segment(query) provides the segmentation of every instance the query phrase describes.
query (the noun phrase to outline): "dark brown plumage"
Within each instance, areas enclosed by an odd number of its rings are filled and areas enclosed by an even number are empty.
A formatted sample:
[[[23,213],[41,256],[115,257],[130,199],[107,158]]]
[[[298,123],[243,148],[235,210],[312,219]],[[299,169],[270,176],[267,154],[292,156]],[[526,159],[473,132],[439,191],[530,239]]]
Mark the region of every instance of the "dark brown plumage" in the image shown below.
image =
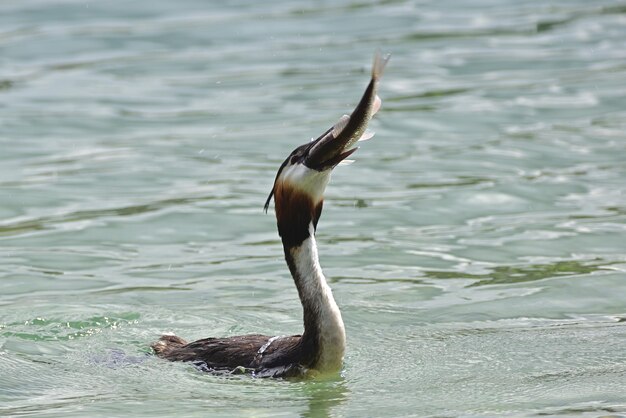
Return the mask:
[[[307,348],[303,345],[301,336],[272,337],[256,334],[223,338],[206,338],[189,343],[177,336],[164,335],[151,346],[158,356],[173,361],[190,362],[203,371],[218,372],[248,372],[258,377],[290,377],[301,376],[311,364],[307,364],[313,359],[312,353],[307,356]],[[310,361],[302,361],[308,357]],[[270,338],[276,338],[271,343]]]

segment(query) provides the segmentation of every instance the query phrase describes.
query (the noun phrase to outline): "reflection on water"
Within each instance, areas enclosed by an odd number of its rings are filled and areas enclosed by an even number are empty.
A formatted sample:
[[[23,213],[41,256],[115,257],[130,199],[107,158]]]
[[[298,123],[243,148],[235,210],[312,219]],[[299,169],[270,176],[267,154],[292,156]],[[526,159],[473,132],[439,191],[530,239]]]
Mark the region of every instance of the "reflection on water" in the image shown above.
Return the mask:
[[[626,414],[625,398],[626,190],[624,157],[626,57],[624,3],[574,0],[479,2],[344,1],[304,5],[286,1],[213,4],[183,0],[176,3],[42,1],[0,2],[0,318],[0,415],[101,416],[254,416],[506,416]],[[367,82],[372,53],[378,48],[394,54],[379,90],[384,106],[370,128],[378,133],[355,154],[356,163],[333,173],[318,230],[321,260],[347,324],[348,348],[343,376],[332,381],[298,382],[207,375],[188,365],[166,363],[146,354],[151,340],[171,330],[189,339],[250,333],[301,333],[301,309],[285,264],[273,214],[261,211],[277,169],[289,150],[324,131],[354,106]]]
[[[312,382],[302,386],[302,391],[304,395],[308,400],[308,409],[300,414],[303,417],[328,417],[335,416],[336,407],[344,403],[349,395],[349,389],[343,379],[340,378],[334,381],[324,381]]]
[[[107,217],[118,217],[131,216],[160,210],[172,206],[183,205],[189,205],[198,202],[214,199],[214,196],[204,196],[200,197],[178,198],[166,199],[146,204],[117,208],[94,210],[86,210],[35,219],[16,222],[15,224],[0,225],[0,236],[7,235],[18,235],[34,231],[50,228],[57,224],[70,223],[79,221],[90,220]]]
[[[549,264],[533,264],[519,267],[513,266],[500,266],[494,267],[492,271],[487,274],[477,275],[448,272],[427,271],[423,273],[428,277],[440,279],[453,278],[460,278],[479,279],[469,286],[481,286],[485,285],[527,282],[534,281],[563,276],[572,276],[588,274],[605,269],[607,265],[615,264],[617,263],[586,263],[575,261],[562,261]]]

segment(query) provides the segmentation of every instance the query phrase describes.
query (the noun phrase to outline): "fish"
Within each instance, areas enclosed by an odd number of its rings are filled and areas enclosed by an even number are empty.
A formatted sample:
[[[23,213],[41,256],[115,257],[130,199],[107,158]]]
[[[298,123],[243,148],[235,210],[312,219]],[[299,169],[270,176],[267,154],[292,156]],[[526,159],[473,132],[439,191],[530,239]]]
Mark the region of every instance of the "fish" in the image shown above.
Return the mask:
[[[303,173],[309,170],[314,170],[324,175],[315,178],[327,183],[330,173],[334,167],[340,164],[352,163],[347,158],[359,148],[354,146],[357,142],[367,140],[373,137],[374,133],[367,130],[368,123],[380,108],[382,103],[377,93],[379,81],[390,58],[390,54],[383,56],[380,51],[376,51],[373,62],[370,81],[364,93],[356,107],[350,115],[343,115],[336,123],[317,138],[296,148],[281,165],[276,175],[273,187],[263,207],[266,212],[275,193],[278,180],[285,170],[296,170]]]
[[[307,166],[320,170],[331,168],[344,160],[358,148],[352,148],[357,142],[367,140],[373,137],[374,133],[367,130],[368,123],[381,107],[382,102],[377,93],[379,81],[390,58],[390,54],[383,56],[378,50],[374,56],[370,81],[362,97],[353,112],[349,115],[344,115],[330,128],[319,137],[313,140],[308,153]]]

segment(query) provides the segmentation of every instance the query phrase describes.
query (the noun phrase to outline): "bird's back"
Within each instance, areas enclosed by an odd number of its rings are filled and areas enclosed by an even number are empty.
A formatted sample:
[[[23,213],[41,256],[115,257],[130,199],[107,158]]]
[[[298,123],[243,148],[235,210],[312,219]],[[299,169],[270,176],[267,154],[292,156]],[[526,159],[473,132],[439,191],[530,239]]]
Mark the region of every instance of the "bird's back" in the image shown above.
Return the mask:
[[[260,377],[284,377],[297,376],[305,373],[306,368],[297,361],[301,358],[301,336],[270,337],[258,334],[253,334],[223,338],[207,338],[188,343],[181,338],[173,335],[164,335],[156,342],[151,345],[157,356],[172,361],[191,362],[202,370],[214,372],[248,372]]]

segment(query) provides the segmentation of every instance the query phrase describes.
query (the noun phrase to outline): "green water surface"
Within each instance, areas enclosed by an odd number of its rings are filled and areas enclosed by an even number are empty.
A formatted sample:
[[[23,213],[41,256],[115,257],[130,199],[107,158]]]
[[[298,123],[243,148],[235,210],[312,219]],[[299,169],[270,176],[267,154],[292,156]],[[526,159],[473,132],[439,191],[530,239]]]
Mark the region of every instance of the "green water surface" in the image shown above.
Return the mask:
[[[92,417],[137,416],[363,417],[376,416],[626,416],[626,2],[597,0],[362,1],[272,2],[7,0],[0,2],[0,416]],[[296,382],[206,375],[187,365],[149,357],[149,344],[165,331],[190,339],[251,333],[279,335],[301,333],[301,307],[284,261],[273,214],[261,211],[277,169],[291,149],[320,134],[355,105],[367,83],[371,57],[378,47],[393,54],[380,88],[384,106],[370,126],[378,134],[355,154],[356,164],[335,170],[318,230],[321,262],[346,320],[348,345],[343,373],[333,380]]]

